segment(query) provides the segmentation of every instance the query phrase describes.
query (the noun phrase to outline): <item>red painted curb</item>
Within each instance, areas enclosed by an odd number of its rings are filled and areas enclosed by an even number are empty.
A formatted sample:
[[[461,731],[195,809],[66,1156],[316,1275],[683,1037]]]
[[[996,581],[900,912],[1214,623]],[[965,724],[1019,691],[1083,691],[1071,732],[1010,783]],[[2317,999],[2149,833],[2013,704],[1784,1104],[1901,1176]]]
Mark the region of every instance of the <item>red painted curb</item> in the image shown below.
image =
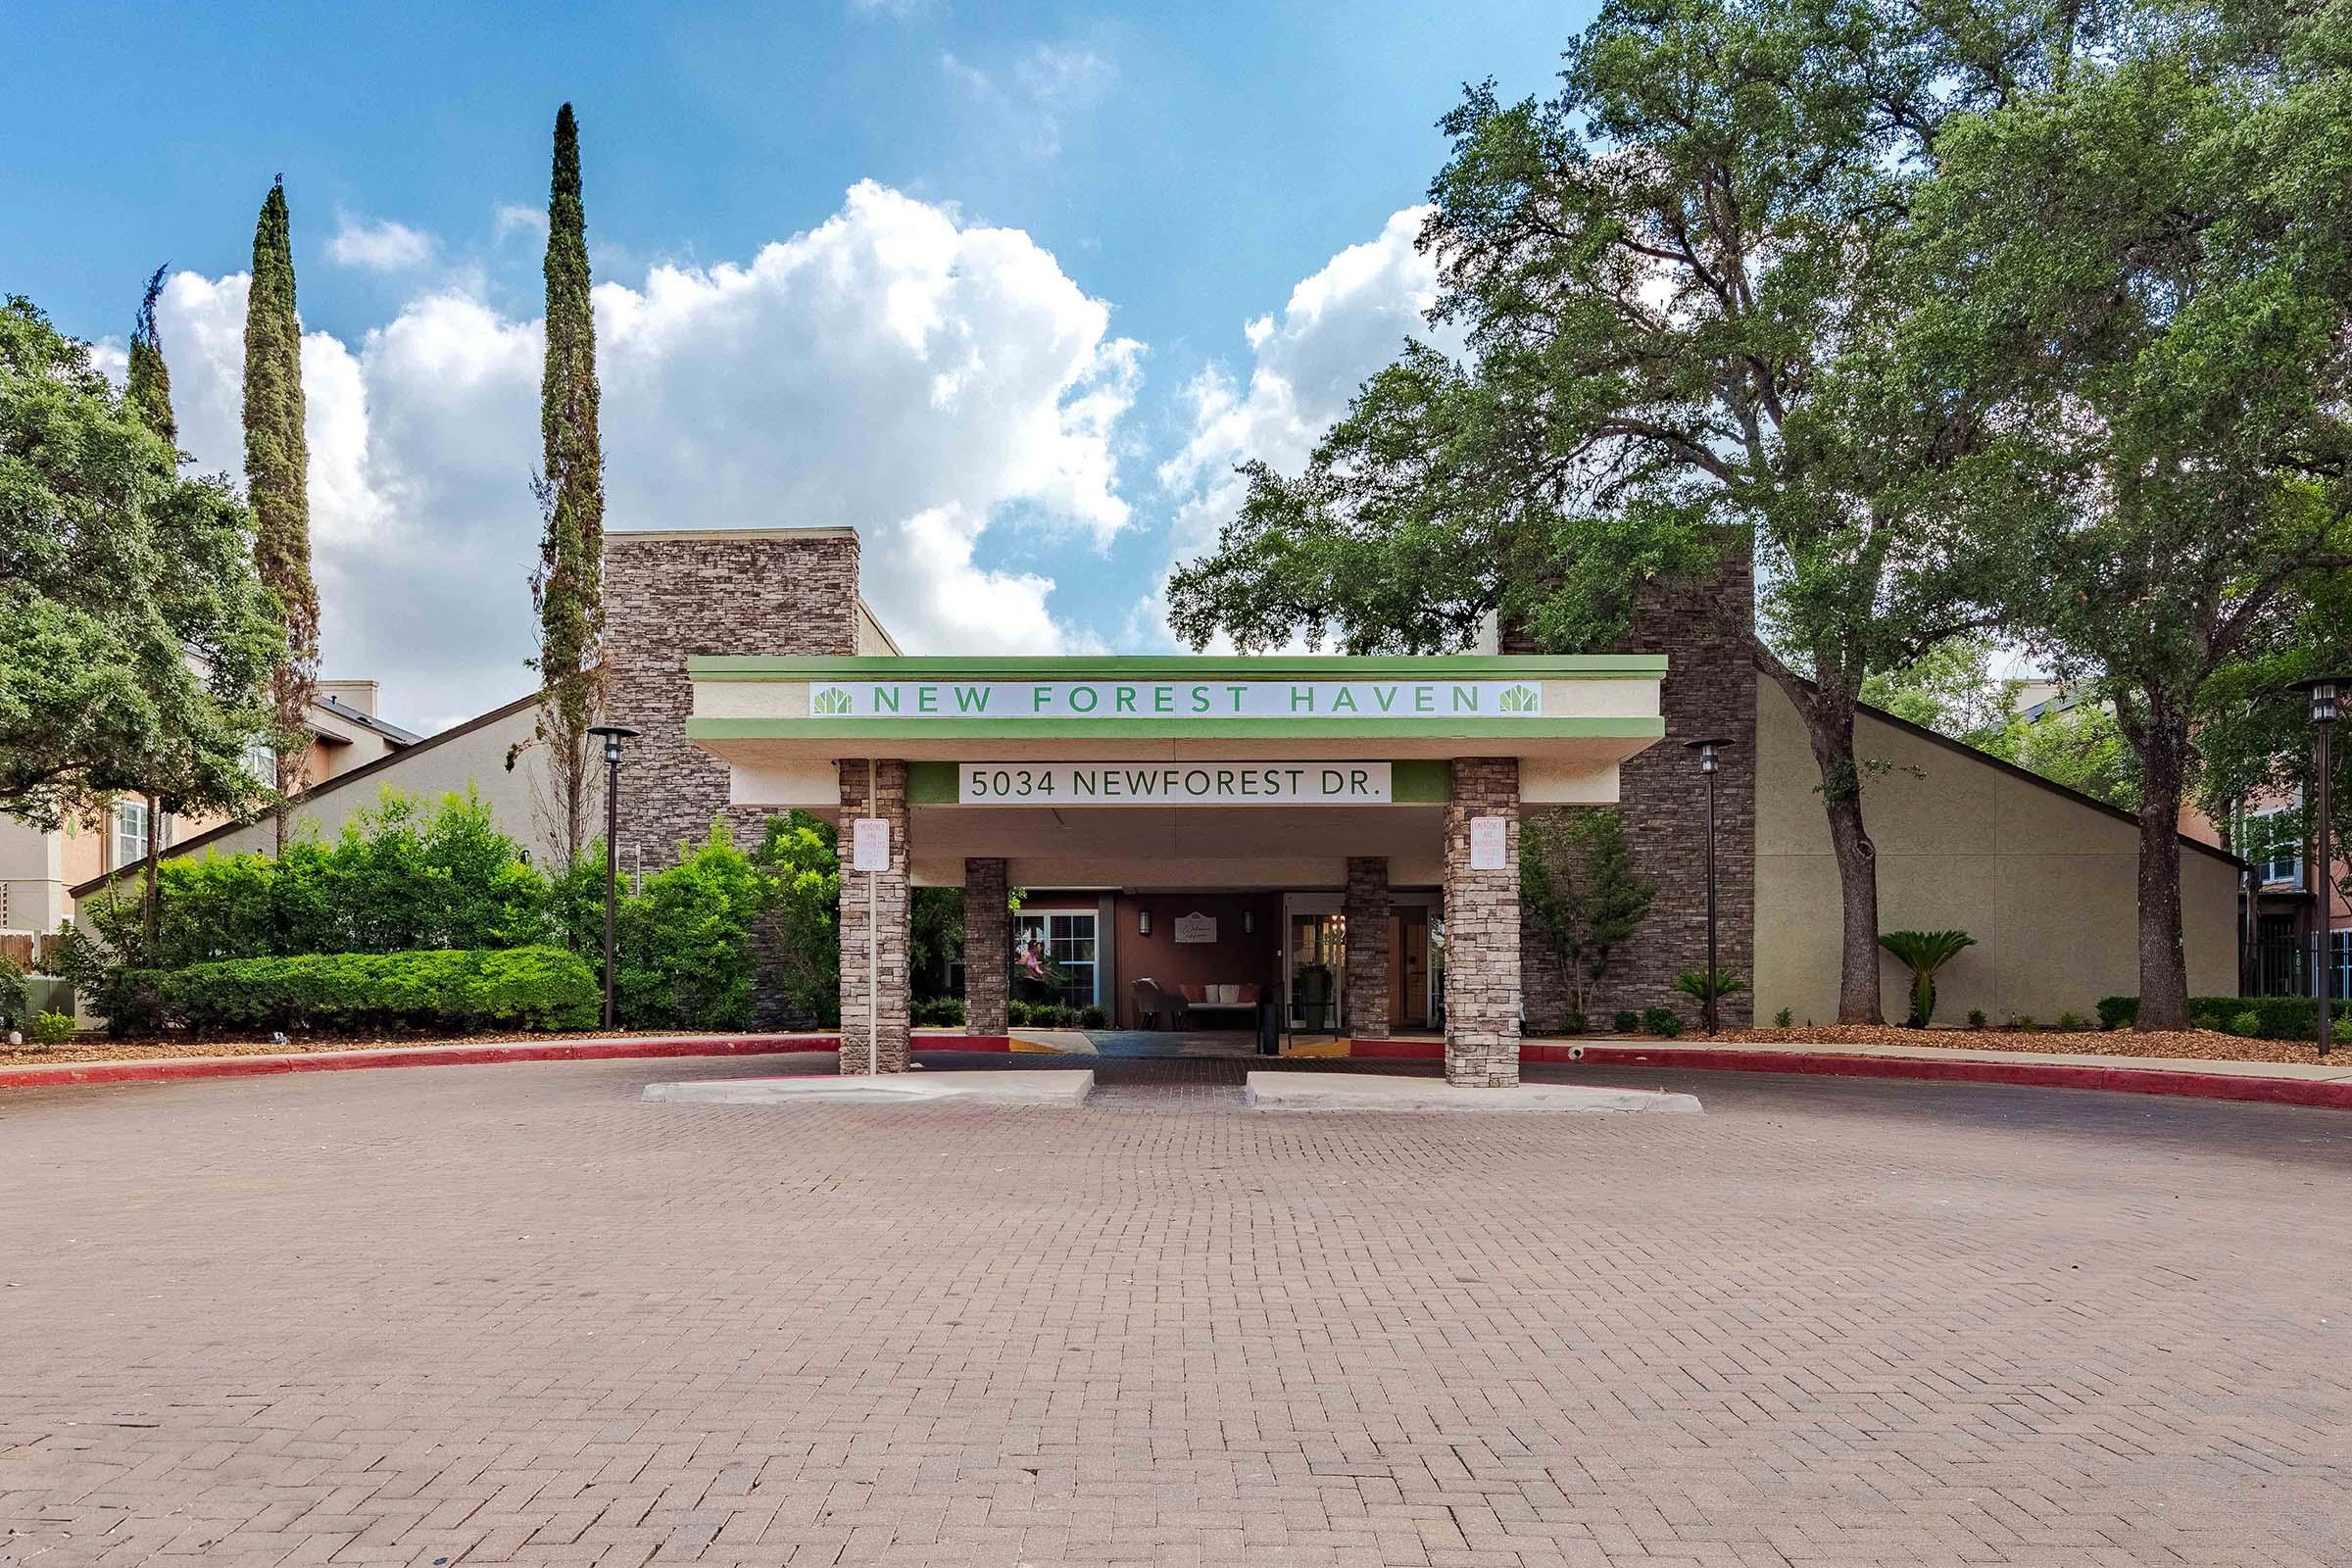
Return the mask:
[[[1546,1063],[1620,1066],[1967,1082],[2082,1089],[2352,1109],[2352,1083],[2142,1068],[2091,1066],[2025,1061],[2015,1063],[1908,1057],[1828,1055],[1724,1047],[1659,1053],[1643,1047],[1595,1044],[1579,1047],[1523,1045],[1522,1060]],[[1351,1041],[1351,1056],[1394,1059],[1442,1058],[1441,1042],[1420,1040]]]
[[[0,1089],[226,1078],[279,1074],[420,1066],[481,1065],[519,1062],[723,1056],[835,1052],[839,1044],[836,1035],[718,1036],[502,1045],[399,1047],[346,1052],[169,1058],[0,1067]],[[1008,1037],[916,1037],[915,1051],[1004,1052],[1011,1048]]]

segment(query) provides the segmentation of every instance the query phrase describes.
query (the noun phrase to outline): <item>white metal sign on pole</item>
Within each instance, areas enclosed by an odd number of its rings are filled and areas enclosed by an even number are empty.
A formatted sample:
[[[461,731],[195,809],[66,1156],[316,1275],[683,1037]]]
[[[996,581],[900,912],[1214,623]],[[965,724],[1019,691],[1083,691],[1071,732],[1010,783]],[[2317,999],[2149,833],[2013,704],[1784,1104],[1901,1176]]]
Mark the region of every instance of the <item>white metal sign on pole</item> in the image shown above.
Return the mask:
[[[866,914],[868,956],[867,997],[868,1028],[868,1075],[878,1075],[879,998],[878,979],[878,921],[877,899],[878,876],[890,866],[889,819],[871,815],[856,819],[853,830],[853,871],[866,874]],[[876,761],[869,758],[864,808],[869,813],[878,810]]]

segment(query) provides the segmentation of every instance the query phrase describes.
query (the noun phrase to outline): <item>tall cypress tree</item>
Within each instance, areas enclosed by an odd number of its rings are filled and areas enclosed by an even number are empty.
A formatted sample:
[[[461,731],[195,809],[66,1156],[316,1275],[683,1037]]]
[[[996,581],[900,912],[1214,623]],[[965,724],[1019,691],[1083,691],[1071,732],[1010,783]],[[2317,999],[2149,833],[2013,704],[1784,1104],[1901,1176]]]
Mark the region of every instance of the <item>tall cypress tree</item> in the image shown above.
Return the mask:
[[[149,429],[177,449],[176,423],[171,398],[170,377],[155,320],[155,308],[168,271],[168,265],[158,268],[147,283],[136,315],[130,342],[125,394],[128,405]]]
[[[537,739],[549,748],[551,779],[568,859],[577,855],[588,835],[589,798],[594,775],[587,729],[597,715],[602,673],[604,492],[590,269],[586,246],[577,123],[568,102],[559,110],[555,127],[547,249],[544,262],[546,340],[542,394],[543,470],[536,487],[545,521],[539,563],[531,581],[540,622],[538,667],[543,687]]]
[[[280,600],[287,630],[286,654],[271,681],[277,737],[276,787],[282,800],[300,788],[311,743],[306,714],[316,693],[319,610],[311,568],[304,400],[300,360],[301,342],[290,242],[289,215],[280,175],[264,202],[257,224],[246,320],[243,416],[247,486],[256,517],[255,552],[259,575]],[[283,848],[289,821],[282,805],[277,814],[277,847]]]

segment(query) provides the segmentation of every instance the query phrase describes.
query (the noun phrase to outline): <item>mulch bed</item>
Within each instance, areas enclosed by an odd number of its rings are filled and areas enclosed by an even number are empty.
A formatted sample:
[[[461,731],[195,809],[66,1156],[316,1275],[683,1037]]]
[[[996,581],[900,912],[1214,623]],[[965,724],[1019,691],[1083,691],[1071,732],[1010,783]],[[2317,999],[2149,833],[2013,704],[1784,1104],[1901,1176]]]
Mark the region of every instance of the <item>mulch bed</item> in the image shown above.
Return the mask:
[[[2160,1032],[2023,1030],[1916,1029],[1897,1026],[1833,1025],[1786,1029],[1754,1028],[1726,1030],[1718,1039],[1737,1044],[1792,1046],[1809,1042],[1842,1045],[1889,1047],[1933,1052],[1946,1049],[2317,1064],[2319,1059],[2315,1044],[2244,1038],[2203,1029]],[[2352,1065],[2352,1048],[2338,1047],[2328,1059],[2331,1064]],[[1704,1037],[1686,1033],[1682,1043],[1704,1043]]]

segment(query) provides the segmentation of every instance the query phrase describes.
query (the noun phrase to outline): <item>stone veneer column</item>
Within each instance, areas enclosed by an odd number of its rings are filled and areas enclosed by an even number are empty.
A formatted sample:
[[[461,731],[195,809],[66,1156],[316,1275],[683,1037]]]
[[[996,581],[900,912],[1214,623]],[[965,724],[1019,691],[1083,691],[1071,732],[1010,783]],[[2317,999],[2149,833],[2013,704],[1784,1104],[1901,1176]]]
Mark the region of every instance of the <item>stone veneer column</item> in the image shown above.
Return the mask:
[[[1390,990],[1388,929],[1392,907],[1387,858],[1349,858],[1347,861],[1345,976],[1347,1028],[1355,1039],[1385,1038],[1392,1024],[1389,1015]]]
[[[1445,827],[1446,1060],[1447,1082],[1467,1086],[1506,1087],[1518,1084],[1521,994],[1521,922],[1518,864],[1519,763],[1516,758],[1455,759]],[[1501,815],[1506,821],[1504,865],[1498,869],[1470,869],[1470,823],[1475,816]]]
[[[908,1070],[910,1007],[907,766],[904,761],[870,761],[861,759],[839,760],[842,862],[839,929],[841,1024],[840,1072],[864,1076],[869,1070],[869,1049],[874,1071],[895,1073]],[[870,874],[851,870],[853,823],[858,817],[879,815],[891,823],[889,870]],[[868,929],[869,886],[877,943],[869,957]],[[869,767],[874,781],[874,800],[867,800]],[[876,1033],[869,1047],[869,1022]]]
[[[1010,922],[1006,861],[1002,858],[971,858],[965,860],[964,908],[964,983],[967,1033],[982,1036],[1007,1035],[1010,948]]]

